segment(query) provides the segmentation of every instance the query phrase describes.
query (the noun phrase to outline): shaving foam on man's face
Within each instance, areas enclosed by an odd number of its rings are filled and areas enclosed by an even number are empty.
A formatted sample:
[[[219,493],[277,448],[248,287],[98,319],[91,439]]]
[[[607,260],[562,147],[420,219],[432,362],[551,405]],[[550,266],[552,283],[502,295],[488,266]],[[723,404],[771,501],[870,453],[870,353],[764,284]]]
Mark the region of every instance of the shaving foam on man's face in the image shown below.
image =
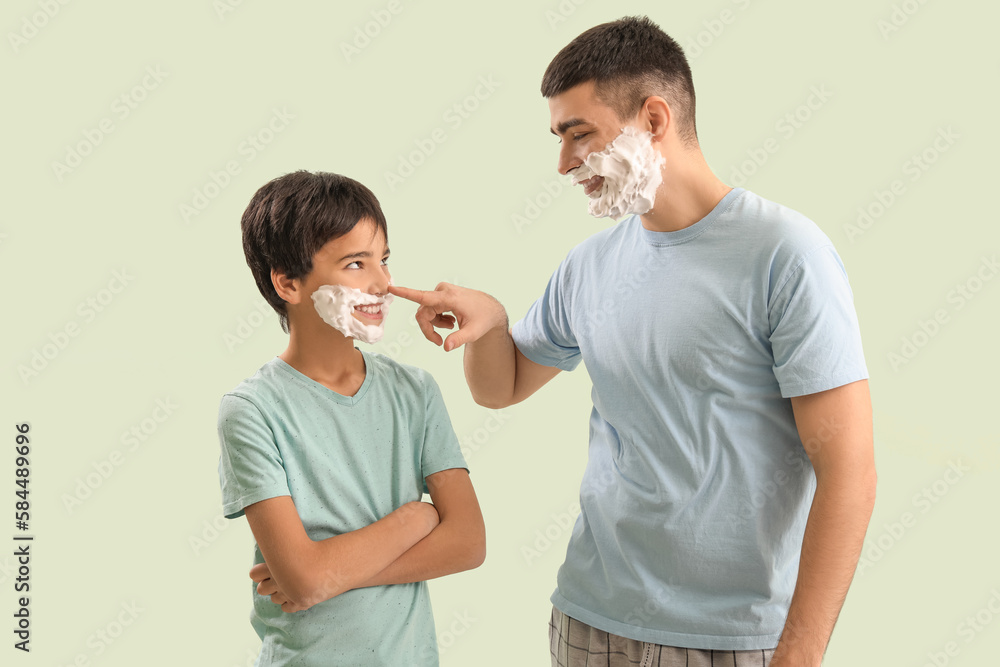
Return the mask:
[[[344,285],[322,285],[313,292],[312,297],[316,310],[324,321],[348,337],[352,337],[369,344],[378,342],[383,336],[383,324],[388,312],[389,305],[393,299],[393,295],[376,296]]]
[[[596,217],[610,217],[618,219],[628,214],[643,215],[652,209],[657,189],[662,182],[661,169],[666,159],[652,147],[652,132],[642,132],[629,125],[609,144],[601,151],[590,153],[581,165],[574,170],[572,177],[573,185],[584,184],[585,190],[590,198],[589,213]]]

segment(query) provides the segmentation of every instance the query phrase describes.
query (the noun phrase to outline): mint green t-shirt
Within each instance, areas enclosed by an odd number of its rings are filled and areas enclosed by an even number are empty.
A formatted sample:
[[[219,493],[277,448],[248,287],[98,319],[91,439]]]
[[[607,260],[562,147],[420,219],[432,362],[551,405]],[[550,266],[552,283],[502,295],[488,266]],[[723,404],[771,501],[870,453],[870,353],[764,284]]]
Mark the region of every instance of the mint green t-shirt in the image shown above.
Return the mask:
[[[382,355],[362,352],[367,373],[356,396],[344,396],[303,375],[276,356],[221,399],[218,424],[221,452],[219,467],[224,513],[228,518],[240,517],[247,506],[269,498],[291,495],[308,536],[316,541],[359,529],[380,519],[407,502],[419,500],[426,491],[425,476],[450,468],[467,468],[437,385],[426,371],[396,362]],[[436,637],[426,582],[354,589],[293,615],[284,612],[267,597],[258,595],[251,581],[253,598],[252,625],[263,643],[256,666],[421,666],[438,664]],[[254,563],[264,562],[259,548],[255,544]]]

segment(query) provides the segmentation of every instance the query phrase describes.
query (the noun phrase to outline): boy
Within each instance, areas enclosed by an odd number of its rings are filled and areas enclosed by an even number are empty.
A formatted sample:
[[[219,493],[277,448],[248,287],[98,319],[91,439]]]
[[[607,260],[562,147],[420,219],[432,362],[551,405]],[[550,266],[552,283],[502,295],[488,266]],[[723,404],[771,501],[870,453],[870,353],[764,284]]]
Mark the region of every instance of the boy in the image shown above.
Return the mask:
[[[290,336],[288,348],[222,398],[218,423],[221,451],[219,468],[225,515],[233,519],[245,514],[257,543],[251,576],[257,583],[250,621],[263,643],[256,665],[437,665],[437,646],[426,580],[479,566],[485,558],[485,531],[476,496],[436,382],[424,371],[354,347],[354,336],[375,343],[390,300],[386,222],[377,200],[366,187],[341,175],[300,171],[273,180],[257,191],[242,217],[243,249],[257,285]],[[425,490],[434,504],[419,502]]]

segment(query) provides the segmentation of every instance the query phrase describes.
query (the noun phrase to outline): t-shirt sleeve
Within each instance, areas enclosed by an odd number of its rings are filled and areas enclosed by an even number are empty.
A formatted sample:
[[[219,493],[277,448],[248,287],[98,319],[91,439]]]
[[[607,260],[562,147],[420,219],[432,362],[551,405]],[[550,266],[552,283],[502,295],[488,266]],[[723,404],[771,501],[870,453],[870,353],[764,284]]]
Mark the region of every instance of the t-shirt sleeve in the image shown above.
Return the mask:
[[[517,347],[525,357],[538,364],[570,371],[576,368],[581,360],[581,351],[572,329],[570,310],[572,299],[567,285],[570,269],[568,257],[551,277],[543,295],[531,306],[525,316],[512,326],[512,337]]]
[[[851,289],[843,263],[832,245],[826,245],[812,251],[804,257],[774,294],[769,308],[770,338],[774,361],[773,370],[784,398],[815,393],[867,378],[868,373],[863,353],[860,332]]]
[[[278,496],[290,495],[285,469],[272,432],[260,411],[251,401],[228,393],[221,401],[218,419],[218,432],[221,449],[219,469],[224,515],[230,519],[242,516],[244,508],[259,501]]]
[[[448,414],[439,388],[436,382],[429,374],[425,374],[424,390],[425,408],[425,417],[423,433],[424,439],[421,451],[421,473],[424,478],[441,471],[456,468],[468,468]],[[424,482],[424,493],[429,492]]]

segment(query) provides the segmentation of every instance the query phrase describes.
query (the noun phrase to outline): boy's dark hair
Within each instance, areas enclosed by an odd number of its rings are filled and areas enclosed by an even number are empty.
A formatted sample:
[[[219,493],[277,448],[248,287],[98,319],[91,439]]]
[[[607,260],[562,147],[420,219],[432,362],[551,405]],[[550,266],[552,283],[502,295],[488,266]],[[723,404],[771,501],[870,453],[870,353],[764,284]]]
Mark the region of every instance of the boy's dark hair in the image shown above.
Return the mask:
[[[362,220],[372,220],[387,240],[387,225],[378,200],[368,188],[354,180],[339,174],[299,170],[269,181],[255,193],[242,217],[241,223],[244,254],[261,294],[278,314],[283,331],[288,332],[287,304],[275,291],[271,278],[272,269],[293,278],[301,278],[311,272],[313,255],[328,242],[348,233]]]
[[[695,119],[695,94],[691,70],[681,47],[646,16],[636,16],[598,25],[582,33],[561,50],[549,64],[543,77],[541,91],[545,98],[556,96],[580,84],[593,80],[598,99],[614,110],[621,121],[628,121],[635,117],[648,97],[655,95],[663,97],[677,115],[678,134],[688,146],[698,146]]]

